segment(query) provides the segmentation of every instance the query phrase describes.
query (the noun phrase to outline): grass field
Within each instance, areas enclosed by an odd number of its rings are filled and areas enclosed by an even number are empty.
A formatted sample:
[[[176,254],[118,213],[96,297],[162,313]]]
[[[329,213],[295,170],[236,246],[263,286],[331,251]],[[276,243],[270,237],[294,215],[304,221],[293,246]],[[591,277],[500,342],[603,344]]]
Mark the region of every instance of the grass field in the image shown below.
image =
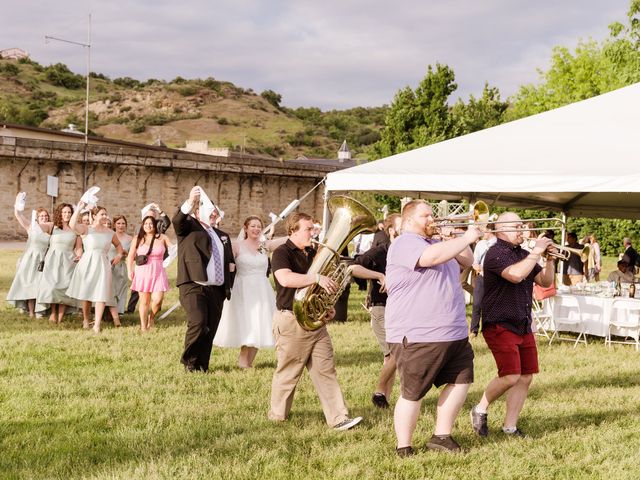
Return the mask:
[[[47,320],[30,320],[3,304],[0,313],[0,479],[23,478],[366,478],[381,479],[404,478],[638,478],[637,433],[640,429],[639,355],[628,345],[605,349],[602,339],[590,339],[590,345],[573,349],[570,344],[540,345],[541,374],[536,377],[519,426],[530,436],[524,440],[507,438],[498,432],[505,405],[500,400],[489,414],[491,434],[486,440],[475,436],[468,421],[469,410],[495,372],[493,361],[481,337],[472,341],[476,356],[476,379],[453,434],[467,452],[455,456],[425,451],[424,446],[432,432],[436,395],[432,390],[426,397],[413,444],[419,453],[411,459],[399,459],[395,456],[392,411],[375,410],[370,400],[382,359],[357,293],[351,299],[352,322],[330,326],[339,377],[351,413],[366,418],[360,426],[342,434],[327,428],[316,394],[306,374],[299,385],[290,421],[277,425],[266,420],[271,378],[275,364],[273,351],[259,351],[254,370],[241,372],[236,366],[237,350],[214,350],[210,374],[185,374],[179,362],[184,332],[184,314],[180,309],[150,334],[138,334],[136,317],[126,316],[123,329],[108,326],[99,337],[82,330],[80,317],[72,317],[61,326],[51,326]],[[0,298],[4,299],[11,281],[18,252],[1,251],[0,256]],[[165,304],[169,307],[176,299],[175,288]]]

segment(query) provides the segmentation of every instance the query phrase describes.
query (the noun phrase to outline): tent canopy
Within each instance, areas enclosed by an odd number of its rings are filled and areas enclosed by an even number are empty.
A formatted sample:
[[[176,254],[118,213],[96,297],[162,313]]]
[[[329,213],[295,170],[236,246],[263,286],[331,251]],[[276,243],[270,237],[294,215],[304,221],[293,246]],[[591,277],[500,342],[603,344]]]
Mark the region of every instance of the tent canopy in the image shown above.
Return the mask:
[[[464,198],[472,201],[481,199],[491,204],[562,211],[572,216],[640,219],[640,83],[553,110],[480,131],[329,174],[326,180],[326,191],[370,191],[426,198],[457,200]]]

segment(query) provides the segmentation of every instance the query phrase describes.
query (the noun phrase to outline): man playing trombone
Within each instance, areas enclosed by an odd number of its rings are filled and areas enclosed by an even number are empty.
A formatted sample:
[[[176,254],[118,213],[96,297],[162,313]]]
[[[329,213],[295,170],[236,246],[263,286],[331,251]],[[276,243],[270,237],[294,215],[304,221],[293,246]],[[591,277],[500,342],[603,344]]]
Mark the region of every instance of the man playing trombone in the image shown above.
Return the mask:
[[[502,430],[506,435],[525,436],[517,426],[519,415],[526,399],[533,375],[539,371],[535,338],[531,328],[532,292],[534,282],[543,287],[549,287],[553,282],[555,271],[554,258],[547,258],[543,268],[538,263],[547,250],[554,250],[551,239],[544,237],[537,239],[531,253],[523,249],[522,221],[516,213],[504,212],[496,222],[496,243],[487,251],[484,261],[484,295],[482,303],[483,326],[482,331],[484,338],[496,361],[499,374],[487,386],[480,402],[471,411],[472,427],[478,435],[485,437],[489,434],[487,419],[490,404],[506,393],[506,413]]]
[[[386,338],[397,365],[401,383],[401,395],[394,410],[394,425],[397,438],[397,454],[404,457],[413,454],[412,438],[420,412],[421,401],[432,386],[444,386],[439,396],[434,434],[426,445],[430,449],[455,452],[461,449],[451,435],[452,427],[473,380],[473,351],[469,343],[464,298],[459,279],[460,267],[470,266],[474,260],[469,246],[479,238],[480,230],[472,224],[463,235],[441,243],[431,238],[436,232],[431,205],[421,200],[413,200],[405,205],[402,214],[402,234],[390,246],[387,258],[386,279],[388,294],[385,316]]]

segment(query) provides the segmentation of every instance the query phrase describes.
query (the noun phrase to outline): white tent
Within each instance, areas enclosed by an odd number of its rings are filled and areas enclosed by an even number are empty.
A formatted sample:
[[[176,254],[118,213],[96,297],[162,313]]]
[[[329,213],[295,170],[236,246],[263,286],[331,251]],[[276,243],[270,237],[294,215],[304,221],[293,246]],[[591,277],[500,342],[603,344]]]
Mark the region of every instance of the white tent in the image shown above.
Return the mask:
[[[326,181],[326,191],[371,191],[425,198],[456,200],[464,198],[471,200],[481,199],[498,205],[557,210],[573,216],[640,219],[640,83],[553,110],[418,149],[328,174]]]

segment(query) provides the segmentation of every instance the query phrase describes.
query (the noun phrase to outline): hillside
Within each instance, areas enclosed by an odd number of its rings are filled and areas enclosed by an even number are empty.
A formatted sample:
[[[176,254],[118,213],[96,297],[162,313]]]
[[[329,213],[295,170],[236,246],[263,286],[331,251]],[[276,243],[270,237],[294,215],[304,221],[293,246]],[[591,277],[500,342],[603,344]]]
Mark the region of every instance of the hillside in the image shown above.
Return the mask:
[[[378,140],[387,107],[368,108],[323,112],[316,108],[290,109],[280,106],[281,95],[269,90],[261,94],[213,78],[188,80],[178,77],[170,82],[150,79],[144,82],[126,77],[112,80],[101,74],[92,73],[90,83],[90,132],[106,137],[150,144],[159,139],[169,147],[185,147],[185,140],[208,140],[211,147],[221,146],[290,159],[300,156],[334,158],[342,141],[346,139],[355,155],[367,157],[367,146]],[[63,63],[44,67],[34,61],[25,59],[19,61],[0,59],[0,121],[58,129],[73,123],[82,129],[84,125],[85,93],[85,77],[71,72]]]

